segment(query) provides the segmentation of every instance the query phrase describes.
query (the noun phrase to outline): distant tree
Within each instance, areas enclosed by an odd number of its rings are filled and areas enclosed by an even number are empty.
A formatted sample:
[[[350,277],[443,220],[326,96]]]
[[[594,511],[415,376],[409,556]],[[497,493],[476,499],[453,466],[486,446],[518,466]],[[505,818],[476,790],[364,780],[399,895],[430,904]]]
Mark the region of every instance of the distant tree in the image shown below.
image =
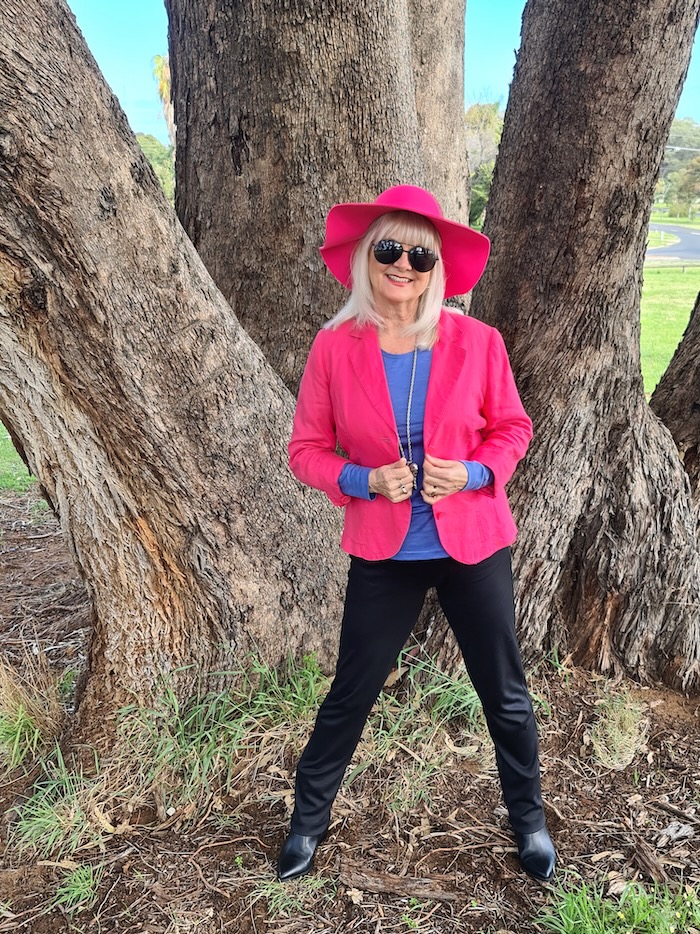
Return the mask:
[[[471,224],[480,228],[482,224],[491,186],[495,161],[483,162],[470,172],[470,206],[469,219]]]
[[[466,111],[464,120],[469,161],[472,170],[485,163],[493,163],[496,157],[503,127],[503,120],[504,114],[498,102],[472,104]]]
[[[495,161],[503,126],[503,113],[498,102],[473,104],[466,112],[464,120],[465,124],[470,175],[470,207],[469,218],[471,223],[480,226],[483,221],[483,216],[488,198]]]
[[[171,88],[171,76],[169,60],[169,56],[155,55],[153,61],[154,65],[153,72],[158,84],[158,91],[162,106],[163,112],[167,127],[171,146],[174,152],[176,142],[176,130]]]
[[[172,146],[166,147],[154,135],[137,133],[136,138],[154,170],[163,190],[171,205],[174,205],[175,174],[174,159],[174,151]]]
[[[700,199],[700,156],[697,156],[690,161],[686,162],[680,170],[669,176],[669,191],[667,195],[667,200],[672,206],[671,213],[676,216],[691,216]]]
[[[660,178],[665,179],[681,170],[700,153],[700,125],[688,117],[681,120],[674,120],[670,130],[669,137],[665,150],[660,173]]]

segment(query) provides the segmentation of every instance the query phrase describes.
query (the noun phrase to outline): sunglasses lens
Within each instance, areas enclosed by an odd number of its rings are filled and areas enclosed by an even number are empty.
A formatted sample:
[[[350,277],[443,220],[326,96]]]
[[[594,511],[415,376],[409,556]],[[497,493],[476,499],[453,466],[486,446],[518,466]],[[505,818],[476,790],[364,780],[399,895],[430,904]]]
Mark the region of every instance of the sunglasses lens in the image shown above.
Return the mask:
[[[394,240],[381,240],[374,245],[374,255],[376,260],[383,265],[389,265],[398,261],[404,251],[402,244]],[[416,271],[425,273],[433,269],[437,261],[437,257],[434,252],[424,247],[414,246],[407,253],[410,264]]]
[[[408,253],[408,257],[411,265],[416,271],[424,273],[433,269],[437,261],[437,257],[432,251],[422,247],[416,246],[411,249]]]
[[[374,254],[375,258],[380,264],[389,265],[397,261],[403,253],[403,248],[401,244],[391,240],[381,240],[374,245]]]

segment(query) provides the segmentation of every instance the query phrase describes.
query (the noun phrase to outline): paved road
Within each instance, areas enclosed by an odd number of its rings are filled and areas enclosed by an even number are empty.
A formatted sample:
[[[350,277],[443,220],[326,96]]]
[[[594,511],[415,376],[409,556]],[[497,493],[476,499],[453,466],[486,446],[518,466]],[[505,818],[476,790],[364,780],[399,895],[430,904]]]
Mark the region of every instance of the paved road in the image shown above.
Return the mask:
[[[669,233],[679,238],[679,242],[667,247],[658,247],[647,250],[646,260],[659,259],[700,260],[700,230],[681,226],[652,223],[649,229]]]

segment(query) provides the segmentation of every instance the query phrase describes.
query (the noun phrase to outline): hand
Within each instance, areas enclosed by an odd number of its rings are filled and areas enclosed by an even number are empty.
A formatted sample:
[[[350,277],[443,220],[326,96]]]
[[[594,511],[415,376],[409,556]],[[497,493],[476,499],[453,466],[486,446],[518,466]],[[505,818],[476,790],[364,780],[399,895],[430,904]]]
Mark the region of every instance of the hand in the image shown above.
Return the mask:
[[[369,492],[380,494],[394,503],[401,502],[410,498],[413,490],[413,475],[407,465],[406,459],[402,458],[395,463],[376,468],[371,471],[369,477]]]
[[[469,477],[467,469],[461,461],[445,460],[434,457],[426,453],[423,465],[423,487],[421,491],[421,496],[426,503],[432,505],[441,499],[463,489],[467,482]]]

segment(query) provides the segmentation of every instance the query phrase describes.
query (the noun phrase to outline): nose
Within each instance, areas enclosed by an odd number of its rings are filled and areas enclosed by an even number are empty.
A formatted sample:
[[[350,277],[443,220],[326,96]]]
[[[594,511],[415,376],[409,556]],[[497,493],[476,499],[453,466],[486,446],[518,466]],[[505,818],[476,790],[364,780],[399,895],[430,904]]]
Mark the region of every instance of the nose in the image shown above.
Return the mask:
[[[404,250],[401,255],[394,263],[395,267],[404,271],[408,270],[412,268],[409,261],[407,251]]]

